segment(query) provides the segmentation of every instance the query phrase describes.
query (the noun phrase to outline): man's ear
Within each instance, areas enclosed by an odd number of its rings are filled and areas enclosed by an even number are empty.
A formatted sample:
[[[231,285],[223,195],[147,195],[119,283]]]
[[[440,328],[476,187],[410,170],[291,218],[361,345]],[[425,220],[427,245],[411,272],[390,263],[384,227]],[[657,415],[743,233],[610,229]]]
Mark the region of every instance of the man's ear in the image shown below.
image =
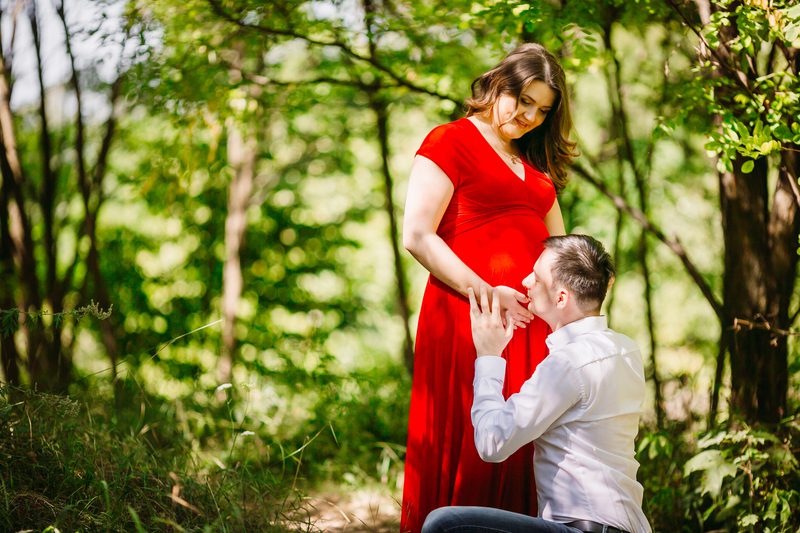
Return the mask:
[[[571,295],[567,289],[562,287],[557,290],[556,306],[560,308],[565,308],[570,301]]]

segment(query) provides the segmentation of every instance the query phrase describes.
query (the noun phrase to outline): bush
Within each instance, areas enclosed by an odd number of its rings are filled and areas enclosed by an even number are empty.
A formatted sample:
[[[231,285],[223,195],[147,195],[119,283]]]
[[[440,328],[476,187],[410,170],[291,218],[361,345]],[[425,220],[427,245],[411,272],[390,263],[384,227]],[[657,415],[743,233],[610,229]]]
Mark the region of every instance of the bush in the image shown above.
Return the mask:
[[[800,421],[796,415],[775,428],[753,428],[735,421],[726,428],[703,432],[692,437],[678,426],[664,431],[645,431],[639,440],[638,458],[641,465],[639,477],[645,488],[644,507],[655,531],[709,531],[713,530],[775,532],[794,532],[800,530],[800,516],[795,511],[800,505],[800,468],[796,457],[800,441]]]
[[[684,465],[684,473],[688,480],[696,483],[693,502],[705,525],[741,531],[778,532],[794,532],[800,530],[800,516],[796,511],[800,506],[800,468],[795,455],[800,445],[800,424],[796,417],[786,421],[773,431],[745,426],[707,433],[698,440],[699,452]]]

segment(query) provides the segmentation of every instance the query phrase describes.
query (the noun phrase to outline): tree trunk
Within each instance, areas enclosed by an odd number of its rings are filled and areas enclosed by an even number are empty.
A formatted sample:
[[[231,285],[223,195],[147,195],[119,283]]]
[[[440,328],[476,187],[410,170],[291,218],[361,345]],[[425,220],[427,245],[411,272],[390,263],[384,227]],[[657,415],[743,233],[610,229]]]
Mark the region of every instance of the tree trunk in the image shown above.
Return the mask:
[[[32,328],[24,313],[29,312],[39,312],[42,301],[37,272],[31,223],[26,212],[25,190],[28,185],[18,152],[13,114],[10,105],[10,85],[5,59],[0,53],[0,105],[0,141],[2,145],[0,156],[0,170],[3,175],[3,186],[5,190],[8,213],[8,231],[12,248],[16,277],[20,281],[21,289],[18,295],[18,306],[23,313],[20,320],[20,328],[26,340],[27,365],[32,384],[40,382],[45,390],[53,390],[59,378],[68,373],[48,363],[69,365],[69,361],[56,355],[49,361],[39,361],[46,346],[46,340],[40,324]]]
[[[41,47],[37,7],[37,1],[33,0],[30,4],[29,13],[30,26],[33,38],[36,60],[37,79],[40,94],[38,104],[38,113],[41,131],[39,137],[42,179],[39,201],[43,222],[42,226],[44,238],[45,266],[45,296],[51,307],[51,312],[56,313],[61,311],[61,300],[53,301],[52,297],[55,291],[56,279],[56,225],[54,221],[54,205],[57,192],[57,181],[52,165],[53,153],[47,109],[46,91],[44,79],[44,71],[41,54]]]
[[[603,40],[610,59],[606,73],[609,90],[609,99],[616,124],[615,135],[617,139],[619,191],[620,196],[625,197],[624,167],[623,162],[627,161],[635,181],[638,207],[644,216],[648,216],[648,194],[646,180],[641,171],[634,150],[628,122],[625,102],[623,98],[623,90],[621,74],[621,66],[612,44],[612,23],[615,17],[613,15],[604,29]],[[649,340],[650,363],[648,373],[654,387],[654,407],[658,426],[663,427],[665,415],[660,375],[658,369],[656,326],[653,314],[653,293],[649,263],[649,249],[646,229],[642,228],[640,231],[637,255],[642,274],[644,288],[645,318]],[[615,261],[618,257],[621,223],[621,210],[618,214],[617,229],[614,246]]]
[[[713,423],[723,369],[725,344],[730,355],[731,375],[731,414],[751,422],[777,423],[785,415],[788,378],[786,330],[789,326],[788,307],[796,282],[798,234],[798,203],[800,199],[796,181],[798,172],[796,147],[783,144],[776,188],[770,210],[768,179],[770,160],[766,157],[755,158],[752,172],[744,173],[741,166],[748,160],[740,154],[732,161],[732,170],[718,173],[724,245],[723,303],[719,317],[722,329],[709,420]],[[732,111],[734,118],[748,125],[765,117],[754,117],[742,109],[739,97],[752,98],[759,89],[753,81],[779,72],[771,58],[767,61],[764,72],[758,72],[758,59],[730,45],[741,38],[737,24],[739,15],[733,15],[738,3],[729,5],[705,0],[695,0],[698,17],[704,26],[710,24],[713,11],[724,11],[731,22],[719,27],[717,45],[712,48],[677,2],[667,1],[701,40],[698,50],[700,62],[712,67],[711,81],[727,80],[715,87],[714,97],[717,107]],[[783,46],[789,68],[796,76],[798,65],[797,52]],[[790,126],[796,118],[787,114],[785,126]],[[718,113],[714,118],[718,126],[725,119]]]
[[[101,272],[96,224],[102,200],[102,185],[108,152],[115,127],[114,109],[119,94],[121,74],[112,85],[110,101],[110,115],[108,119],[95,168],[96,172],[90,178],[86,163],[85,150],[85,128],[83,118],[83,109],[82,90],[72,44],[72,38],[65,10],[65,4],[63,0],[55,7],[63,28],[65,49],[70,61],[70,84],[75,94],[76,109],[75,116],[75,141],[74,145],[78,186],[82,196],[85,217],[83,229],[89,240],[89,250],[87,256],[87,281],[91,279],[93,290],[92,299],[96,300],[102,309],[109,309],[112,304],[109,291]],[[99,322],[101,339],[111,362],[111,379],[116,383],[116,370],[118,355],[118,348],[111,318]],[[56,291],[55,299],[60,300],[63,296],[63,290],[69,286],[71,280],[66,275],[60,291]],[[88,299],[86,293],[83,298]]]
[[[13,259],[11,237],[9,231],[8,204],[8,187],[3,178],[0,190],[0,310],[7,310],[17,307],[14,298],[14,282],[16,275]],[[19,356],[15,342],[14,331],[7,332],[0,330],[0,364],[3,372],[2,381],[17,387],[20,383],[19,364]]]
[[[223,315],[222,352],[218,363],[217,376],[220,383],[230,382],[236,349],[235,328],[236,313],[242,291],[243,283],[240,260],[240,252],[244,241],[246,225],[246,213],[253,187],[257,151],[255,139],[251,137],[244,139],[239,127],[232,118],[227,122],[228,134],[227,151],[229,164],[234,173],[229,189],[225,227],[225,262],[223,270],[223,288],[222,307]]]
[[[381,157],[381,170],[384,181],[384,207],[389,220],[389,240],[392,248],[396,287],[396,305],[402,321],[404,334],[403,351],[403,361],[410,376],[413,372],[413,362],[414,348],[410,325],[410,310],[408,299],[407,283],[402,261],[397,218],[393,195],[394,188],[389,162],[390,153],[389,148],[389,131],[387,102],[378,93],[376,87],[365,91],[375,115],[376,127]],[[377,60],[377,49],[374,24],[376,15],[376,3],[372,0],[363,0],[368,41],[369,55],[373,60]]]
[[[767,284],[769,291],[767,298],[767,315],[768,325],[783,330],[788,330],[790,325],[789,309],[796,282],[798,259],[798,234],[800,234],[800,208],[796,194],[797,180],[796,176],[800,173],[800,159],[795,151],[785,150],[782,155],[782,163],[776,188],[771,202],[772,206],[768,228],[770,249],[768,257],[770,262],[771,272]],[[788,336],[772,331],[770,335],[766,355],[765,372],[759,375],[759,399],[758,410],[759,420],[777,421],[786,415],[786,403],[788,387]],[[789,147],[796,150],[799,146]]]
[[[389,150],[388,113],[386,107],[386,103],[374,95],[370,95],[370,99],[376,118],[376,126],[381,153],[382,171],[384,182],[384,207],[389,219],[389,237],[393,255],[393,261],[397,291],[396,296],[397,307],[403,324],[404,338],[403,353],[404,363],[410,375],[413,371],[413,356],[414,348],[410,325],[410,311],[405,273],[402,263],[402,257],[399,244],[397,216],[393,198],[393,181],[389,165]]]
[[[769,329],[788,327],[788,308],[795,281],[797,261],[798,208],[791,191],[787,163],[797,167],[796,158],[786,156],[775,193],[772,213],[768,213],[767,196],[768,163],[766,157],[756,160],[754,169],[749,175],[740,172],[744,158],[738,158],[734,164],[734,172],[720,173],[720,194],[725,246],[724,307],[726,325],[732,328],[730,349],[732,390],[731,405],[733,412],[749,421],[776,423],[785,415],[788,382],[787,338]],[[743,319],[753,326],[739,327],[734,325],[735,319]]]

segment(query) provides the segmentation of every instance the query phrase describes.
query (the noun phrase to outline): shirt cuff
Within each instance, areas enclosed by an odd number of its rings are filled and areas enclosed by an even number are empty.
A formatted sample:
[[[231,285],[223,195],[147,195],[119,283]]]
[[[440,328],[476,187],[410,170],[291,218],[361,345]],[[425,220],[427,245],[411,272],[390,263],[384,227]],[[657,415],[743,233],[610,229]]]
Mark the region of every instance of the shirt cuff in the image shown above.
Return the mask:
[[[505,376],[506,360],[499,356],[479,356],[475,362],[475,378],[493,378],[503,380]]]

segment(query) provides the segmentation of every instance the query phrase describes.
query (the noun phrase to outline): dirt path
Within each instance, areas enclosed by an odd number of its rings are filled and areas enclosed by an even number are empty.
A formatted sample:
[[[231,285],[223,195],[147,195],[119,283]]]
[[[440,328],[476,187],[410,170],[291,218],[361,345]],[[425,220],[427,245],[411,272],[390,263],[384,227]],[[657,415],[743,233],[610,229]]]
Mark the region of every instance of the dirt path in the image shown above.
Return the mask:
[[[398,497],[389,494],[384,490],[363,488],[347,492],[334,492],[334,490],[326,490],[317,494],[310,494],[306,499],[305,506],[309,514],[309,521],[315,530],[326,532],[337,532],[341,531],[354,532],[396,533],[399,529],[400,506]]]

